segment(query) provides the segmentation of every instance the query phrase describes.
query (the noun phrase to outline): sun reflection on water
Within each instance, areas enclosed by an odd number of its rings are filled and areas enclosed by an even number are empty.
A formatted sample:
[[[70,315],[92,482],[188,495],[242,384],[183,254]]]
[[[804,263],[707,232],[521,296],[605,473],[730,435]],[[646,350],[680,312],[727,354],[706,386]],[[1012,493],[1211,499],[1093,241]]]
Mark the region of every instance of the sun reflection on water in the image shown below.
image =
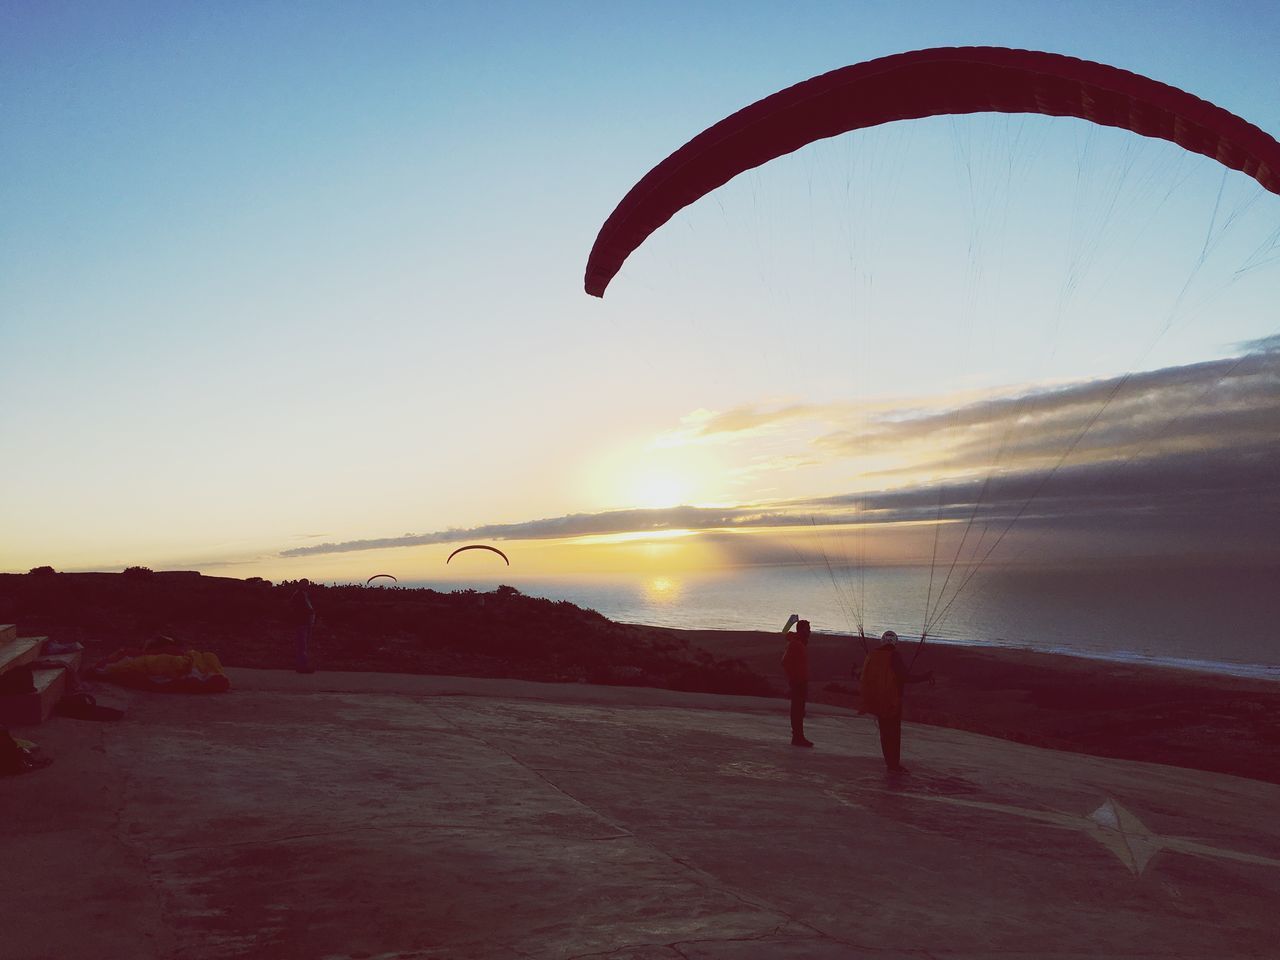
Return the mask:
[[[652,602],[660,604],[671,604],[678,599],[681,587],[680,581],[674,578],[666,576],[658,576],[647,581],[645,587],[646,597]]]

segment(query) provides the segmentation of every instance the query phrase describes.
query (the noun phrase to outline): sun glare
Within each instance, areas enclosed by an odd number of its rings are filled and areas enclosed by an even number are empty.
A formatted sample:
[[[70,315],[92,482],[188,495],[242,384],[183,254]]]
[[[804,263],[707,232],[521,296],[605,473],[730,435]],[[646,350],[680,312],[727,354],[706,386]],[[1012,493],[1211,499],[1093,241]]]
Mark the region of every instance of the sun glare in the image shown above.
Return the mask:
[[[638,473],[632,482],[629,499],[635,506],[650,509],[660,509],[682,505],[690,499],[691,485],[685,478],[670,470],[655,470]]]
[[[648,530],[607,534],[595,534],[578,537],[564,541],[568,543],[589,544],[616,544],[657,541],[663,541],[694,536],[698,531],[680,528],[667,528],[669,529]]]
[[[669,604],[674,602],[679,598],[681,583],[677,580],[668,576],[657,576],[648,581],[645,586],[646,595],[651,602]]]

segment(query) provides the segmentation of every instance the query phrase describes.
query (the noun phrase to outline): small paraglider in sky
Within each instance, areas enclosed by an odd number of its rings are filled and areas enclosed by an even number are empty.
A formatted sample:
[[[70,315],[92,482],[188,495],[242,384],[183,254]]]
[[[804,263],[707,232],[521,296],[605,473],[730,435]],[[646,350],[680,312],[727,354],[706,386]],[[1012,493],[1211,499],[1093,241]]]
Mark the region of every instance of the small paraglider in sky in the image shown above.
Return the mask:
[[[371,576],[366,582],[366,586],[370,585],[375,580],[382,578],[387,578],[398,584],[398,580],[394,575],[382,573]]]
[[[447,565],[457,554],[471,550],[484,550],[493,552],[499,556],[510,566],[510,561],[504,552],[495,547],[479,544],[473,544],[460,547],[453,551],[446,560]]]

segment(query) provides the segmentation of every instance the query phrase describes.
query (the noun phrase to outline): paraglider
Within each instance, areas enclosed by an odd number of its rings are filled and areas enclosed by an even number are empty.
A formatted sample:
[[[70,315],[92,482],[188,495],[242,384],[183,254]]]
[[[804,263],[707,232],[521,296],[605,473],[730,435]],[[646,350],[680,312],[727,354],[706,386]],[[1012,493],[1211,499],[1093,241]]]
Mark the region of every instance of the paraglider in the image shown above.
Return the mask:
[[[628,191],[599,230],[585,268],[584,289],[600,298],[631,255],[677,213],[743,174],[820,141],[898,121],[977,114],[1024,114],[1084,121],[1089,137],[1078,164],[1077,197],[1085,196],[1087,147],[1097,128],[1116,128],[1141,147],[1141,137],[1175,144],[1177,159],[1196,154],[1220,165],[1224,188],[1231,170],[1248,175],[1254,195],[1231,212],[1220,209],[1224,190],[1220,186],[1203,246],[1154,340],[1205,302],[1190,304],[1187,293],[1209,250],[1257,196],[1280,195],[1280,141],[1240,117],[1177,88],[1119,68],[1057,54],[992,47],[918,49],[830,71],[770,95],[711,125],[656,165]],[[1132,373],[1114,377],[1089,416],[1064,433],[1063,442],[1042,465],[1009,467],[1002,478],[1025,482],[1002,515],[991,507],[998,470],[1012,444],[1028,394],[1010,404],[1003,439],[991,444],[993,467],[963,505],[957,500],[954,556],[949,563],[939,549],[947,475],[936,481],[938,502],[920,638],[905,670],[909,676],[926,638],[948,615],[954,603],[1065,462],[1086,450],[1082,442],[1130,381]],[[1126,158],[1104,177],[1110,191],[1094,217],[1084,205],[1072,217],[1069,264],[1056,304],[1047,309],[1054,335],[1097,244],[1097,237],[1076,239],[1106,227],[1131,165]],[[971,329],[983,271],[981,233],[985,224],[1005,222],[968,169],[969,154],[957,147],[966,167],[973,241],[968,244],[964,292],[957,305],[961,329]],[[872,287],[871,242],[856,252],[862,260],[841,279],[859,296]],[[1277,229],[1224,282],[1224,287],[1260,264],[1273,263],[1280,235]],[[875,227],[866,202],[842,219],[849,238],[849,264],[855,264],[854,234]],[[865,587],[846,605],[856,616],[856,636],[864,638]],[[861,135],[852,147],[845,174],[869,154]],[[943,164],[931,154],[924,154],[928,177]],[[862,299],[855,312],[880,320]],[[823,563],[836,586],[831,562],[822,548]],[[1013,156],[1004,171],[1012,183]],[[1045,168],[1062,166],[1055,155]]]
[[[446,560],[446,564],[450,562],[454,556],[465,551],[474,550],[483,550],[490,551],[501,557],[509,567],[510,562],[505,553],[497,548],[491,546],[479,544],[461,546],[453,551]]]
[[[1280,195],[1280,142],[1240,117],[1172,86],[1114,67],[1057,54],[992,47],[922,49],[863,62],[814,77],[753,103],[700,133],[652,169],[625,196],[601,228],[585,267],[585,292],[600,298],[629,255],[677,212],[742,173],[822,139],[895,121],[971,113],[1021,113],[1073,117],[1173,143],[1251,176],[1266,190]]]
[[[370,585],[375,580],[382,578],[390,578],[393,582],[398,584],[398,579],[393,575],[383,573],[385,574],[377,574],[370,577],[366,582],[366,586]]]

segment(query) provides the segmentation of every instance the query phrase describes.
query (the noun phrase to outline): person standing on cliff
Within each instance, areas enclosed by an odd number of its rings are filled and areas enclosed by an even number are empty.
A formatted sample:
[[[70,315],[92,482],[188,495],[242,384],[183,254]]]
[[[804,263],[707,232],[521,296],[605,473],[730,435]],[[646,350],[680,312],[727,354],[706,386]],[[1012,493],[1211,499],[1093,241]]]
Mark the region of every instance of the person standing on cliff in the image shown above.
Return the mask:
[[[296,587],[289,600],[289,622],[295,627],[295,644],[296,670],[300,673],[315,673],[315,668],[311,660],[310,651],[311,636],[316,614],[309,595],[310,582],[304,578],[297,582]]]
[[[790,693],[790,718],[793,746],[814,747],[813,743],[805,737],[803,726],[805,715],[809,674],[807,645],[810,633],[810,623],[806,620],[801,620],[797,614],[792,614],[782,632],[785,638],[792,626],[796,626],[796,635],[788,641],[781,663],[789,683]]]
[[[917,675],[911,674],[896,646],[898,638],[894,630],[883,633],[882,644],[866,656],[861,674],[861,703],[860,714],[870,713],[876,716],[882,753],[889,772],[903,774],[908,772],[901,764],[901,728],[904,685],[933,680],[933,671]]]

